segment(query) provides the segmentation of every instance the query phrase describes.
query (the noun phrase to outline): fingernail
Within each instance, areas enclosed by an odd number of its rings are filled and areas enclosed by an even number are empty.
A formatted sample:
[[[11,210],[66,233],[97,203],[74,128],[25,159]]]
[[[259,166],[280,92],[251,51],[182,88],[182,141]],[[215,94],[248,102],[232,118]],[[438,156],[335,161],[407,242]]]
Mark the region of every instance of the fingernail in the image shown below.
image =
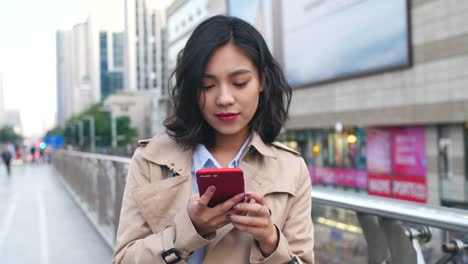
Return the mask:
[[[251,203],[255,203],[256,202],[255,199],[251,199]]]
[[[251,194],[249,193],[245,193],[245,197],[247,197],[247,198],[251,196]]]
[[[239,209],[240,205],[239,207],[239,204],[237,204],[233,206],[233,209]]]
[[[232,214],[228,213],[226,216],[227,219],[230,220],[232,219]]]
[[[208,191],[213,192],[217,189],[216,188],[215,186],[210,186],[208,189]]]

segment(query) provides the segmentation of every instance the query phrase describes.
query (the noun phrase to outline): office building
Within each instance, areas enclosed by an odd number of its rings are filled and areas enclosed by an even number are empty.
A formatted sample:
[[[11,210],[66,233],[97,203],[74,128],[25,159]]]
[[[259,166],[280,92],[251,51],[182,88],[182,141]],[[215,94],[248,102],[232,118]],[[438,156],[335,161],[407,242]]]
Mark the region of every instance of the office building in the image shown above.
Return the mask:
[[[23,132],[23,127],[22,125],[20,111],[18,110],[6,110],[5,117],[5,125],[10,127],[13,128],[14,132],[17,134],[21,135]]]
[[[163,21],[161,17],[161,11],[156,8],[156,1],[146,0],[127,0],[125,4],[125,31],[126,35],[125,50],[125,63],[126,67],[125,72],[125,90],[142,90],[161,89],[163,82],[163,49],[162,45],[163,37],[162,35]]]
[[[57,76],[57,97],[58,125],[63,127],[65,121],[74,114],[77,114],[93,104],[99,101],[99,89],[93,82],[92,76],[94,73],[92,46],[90,40],[92,37],[89,23],[87,22],[75,25],[72,30],[65,30],[56,32]]]
[[[99,36],[100,76],[100,84],[101,100],[104,100],[108,95],[120,90],[123,90],[124,84],[124,55],[123,44],[124,34],[121,32],[113,32],[101,31]]]

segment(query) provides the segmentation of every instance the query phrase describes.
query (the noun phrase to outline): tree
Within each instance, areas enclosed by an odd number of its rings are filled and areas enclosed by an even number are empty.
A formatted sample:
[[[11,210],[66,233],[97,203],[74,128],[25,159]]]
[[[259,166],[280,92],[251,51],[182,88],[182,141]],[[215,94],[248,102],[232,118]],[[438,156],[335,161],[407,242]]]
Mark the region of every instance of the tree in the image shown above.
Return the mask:
[[[5,142],[18,143],[23,140],[23,136],[16,134],[12,127],[6,126],[4,126],[4,127],[0,129],[0,142],[5,143]]]
[[[132,142],[136,141],[137,137],[137,131],[134,127],[133,129],[130,124],[131,122],[130,118],[127,116],[119,116],[116,121],[117,125],[118,145],[125,145]]]
[[[78,144],[78,135],[79,131],[77,123],[82,121],[83,125],[84,144],[86,145],[90,144],[90,140],[89,135],[90,125],[87,117],[91,116],[94,117],[96,146],[111,146],[112,141],[111,134],[111,120],[110,113],[101,110],[103,107],[102,103],[93,105],[81,113],[70,118],[66,122],[64,131],[65,143],[74,145]],[[120,116],[116,118],[118,141],[118,145],[125,145],[136,140],[137,129],[131,127],[131,119],[127,116]]]

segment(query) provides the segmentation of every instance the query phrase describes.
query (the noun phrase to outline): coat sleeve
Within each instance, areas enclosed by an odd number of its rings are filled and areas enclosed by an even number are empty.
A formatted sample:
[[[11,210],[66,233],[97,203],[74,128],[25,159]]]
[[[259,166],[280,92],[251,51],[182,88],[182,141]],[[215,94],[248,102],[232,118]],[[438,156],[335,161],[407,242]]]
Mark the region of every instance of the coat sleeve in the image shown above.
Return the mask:
[[[165,263],[160,254],[172,247],[179,251],[182,258],[185,259],[187,256],[197,249],[209,243],[214,237],[205,238],[200,236],[194,227],[185,207],[178,211],[171,224],[163,230],[159,232],[153,232],[141,212],[133,195],[134,191],[139,187],[149,183],[149,164],[142,156],[140,147],[135,153],[130,165],[123,197],[119,223],[116,239],[116,244],[112,262],[115,264],[161,264]],[[183,259],[178,263],[186,263]]]
[[[293,199],[290,210],[285,222],[283,229],[279,231],[279,240],[277,250],[265,259],[257,246],[252,247],[250,262],[255,264],[259,263],[266,264],[291,263],[295,263],[314,264],[314,231],[311,213],[312,204],[311,201],[311,180],[304,160],[300,157],[300,175],[296,194]],[[295,258],[296,262],[293,261]]]

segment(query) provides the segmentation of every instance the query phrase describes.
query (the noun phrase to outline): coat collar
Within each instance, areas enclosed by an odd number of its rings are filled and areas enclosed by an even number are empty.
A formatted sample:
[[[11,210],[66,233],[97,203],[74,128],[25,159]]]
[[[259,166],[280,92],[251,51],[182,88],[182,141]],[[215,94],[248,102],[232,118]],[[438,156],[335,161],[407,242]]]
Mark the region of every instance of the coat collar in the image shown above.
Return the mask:
[[[191,169],[192,148],[185,149],[182,145],[178,144],[166,133],[160,133],[153,137],[146,146],[143,151],[143,157],[148,160],[159,165],[167,166],[169,169],[179,174],[185,174],[190,173]],[[277,158],[271,147],[265,144],[257,133],[253,132],[251,140],[245,154],[247,154],[252,147],[260,154],[267,157],[276,159]]]
[[[250,144],[249,143],[250,146],[255,148],[261,155],[276,159],[277,158],[275,154],[273,152],[270,146],[267,146],[263,141],[258,133],[254,132],[253,133],[252,138]]]

